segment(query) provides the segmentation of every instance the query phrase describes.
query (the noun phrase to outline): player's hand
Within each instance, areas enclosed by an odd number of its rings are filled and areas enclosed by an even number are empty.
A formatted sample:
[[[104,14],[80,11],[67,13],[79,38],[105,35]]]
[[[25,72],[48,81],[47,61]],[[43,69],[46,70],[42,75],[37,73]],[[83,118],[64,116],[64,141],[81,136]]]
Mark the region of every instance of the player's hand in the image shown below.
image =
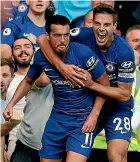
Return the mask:
[[[77,73],[81,75],[85,78],[87,79],[85,80],[80,80],[83,82],[83,86],[86,88],[90,88],[90,87],[94,82],[90,73],[86,70],[82,69],[81,71],[77,71]]]
[[[8,121],[10,122],[12,126],[14,126],[18,125],[21,121],[21,117],[19,113],[15,111],[13,111],[13,114],[10,120]]]
[[[93,132],[94,128],[95,128],[97,121],[97,117],[92,116],[94,115],[89,115],[86,120],[82,128],[82,133],[88,133]]]
[[[84,76],[83,75],[82,69],[74,65],[69,65],[71,64],[67,65],[69,64],[64,64],[62,67],[61,65],[60,72],[63,76],[70,84],[71,85],[74,87],[79,87],[84,86],[83,81],[86,80],[86,77]]]
[[[12,117],[13,113],[13,105],[12,107],[9,103],[3,113],[3,115],[6,121],[7,121]]]

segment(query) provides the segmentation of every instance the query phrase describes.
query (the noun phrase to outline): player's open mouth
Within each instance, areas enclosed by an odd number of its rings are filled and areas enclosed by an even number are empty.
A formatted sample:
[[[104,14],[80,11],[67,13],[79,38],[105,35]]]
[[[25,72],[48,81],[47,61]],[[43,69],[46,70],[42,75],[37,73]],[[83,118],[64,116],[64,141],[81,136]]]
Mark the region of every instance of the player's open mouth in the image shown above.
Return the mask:
[[[98,33],[97,36],[98,41],[100,42],[104,42],[106,38],[106,34],[100,33]]]

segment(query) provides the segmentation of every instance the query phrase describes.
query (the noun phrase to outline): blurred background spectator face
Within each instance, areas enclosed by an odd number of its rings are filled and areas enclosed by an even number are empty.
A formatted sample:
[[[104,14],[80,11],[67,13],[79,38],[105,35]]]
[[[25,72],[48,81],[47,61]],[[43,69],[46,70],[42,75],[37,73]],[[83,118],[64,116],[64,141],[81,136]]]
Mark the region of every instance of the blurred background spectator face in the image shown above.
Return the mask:
[[[36,14],[40,14],[44,13],[44,12],[49,5],[50,2],[47,0],[27,0],[27,4],[30,6],[30,10]]]
[[[108,1],[104,0],[95,0],[97,1],[92,0],[91,5],[92,3],[92,8],[94,8],[102,4],[104,4],[111,5],[114,9],[115,1],[113,0]]]
[[[139,30],[137,29],[130,31],[127,36],[127,40],[130,46],[140,54],[140,28]]]
[[[93,27],[93,11],[89,11],[91,12],[87,13],[84,19],[84,23],[83,26],[86,27]]]
[[[134,51],[135,55],[135,61],[136,65],[140,65],[140,25],[136,25],[131,28],[129,28],[126,34],[126,39],[129,44],[135,52]]]
[[[14,60],[18,66],[27,67],[29,66],[34,53],[33,46],[29,40],[27,39],[19,39],[15,41],[13,45],[13,56]]]
[[[1,94],[1,98],[3,95],[4,97],[10,84],[13,78],[13,74],[9,66],[7,65],[2,65],[1,67],[0,76],[1,80],[0,82]]]

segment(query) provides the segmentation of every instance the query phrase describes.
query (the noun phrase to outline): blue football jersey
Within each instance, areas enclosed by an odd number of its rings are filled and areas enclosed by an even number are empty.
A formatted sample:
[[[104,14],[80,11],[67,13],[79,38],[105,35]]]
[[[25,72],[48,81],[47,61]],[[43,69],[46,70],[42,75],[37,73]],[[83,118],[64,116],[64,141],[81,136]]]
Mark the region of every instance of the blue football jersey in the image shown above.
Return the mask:
[[[76,28],[71,30],[72,41],[78,42],[84,44],[85,44],[91,48],[100,58],[106,68],[106,71],[108,75],[110,82],[110,83],[112,87],[117,87],[117,82],[132,83],[134,79],[133,76],[135,70],[134,53],[133,51],[126,41],[118,35],[114,34],[114,40],[106,52],[101,52],[99,49],[95,39],[93,28]],[[129,106],[129,108],[132,108],[133,106],[133,101],[132,96],[128,102],[120,102],[112,100],[112,102],[115,107],[119,104],[119,105],[121,108],[125,106],[123,105]]]
[[[16,20],[14,20],[8,23],[4,29],[2,34],[1,41],[2,44],[9,44],[7,45],[12,46],[13,42],[18,38],[23,37],[29,37],[29,39],[31,35],[36,51],[38,48],[39,50],[39,46],[37,42],[36,41],[36,40],[38,37],[46,32],[45,26],[41,27],[36,26],[30,19],[28,16],[24,16]]]
[[[54,104],[52,113],[53,115],[57,111],[62,114],[78,115],[82,115],[86,118],[89,114],[90,112],[95,99],[96,95],[93,91],[90,91],[86,89],[80,88],[76,88],[74,89],[70,87],[68,83],[64,78],[57,70],[57,69],[48,62],[44,57],[41,51],[39,50],[38,50],[35,55],[33,64],[30,68],[28,72],[27,76],[33,80],[37,79],[44,70],[45,72],[50,79],[52,83],[54,92]],[[98,56],[89,48],[87,46],[76,43],[70,43],[68,51],[66,56],[64,62],[68,64],[73,64],[89,71],[91,74],[94,80],[96,80],[105,73],[105,68],[103,64],[100,60]],[[59,118],[60,121],[62,117],[61,115],[60,115],[55,115],[55,117]]]

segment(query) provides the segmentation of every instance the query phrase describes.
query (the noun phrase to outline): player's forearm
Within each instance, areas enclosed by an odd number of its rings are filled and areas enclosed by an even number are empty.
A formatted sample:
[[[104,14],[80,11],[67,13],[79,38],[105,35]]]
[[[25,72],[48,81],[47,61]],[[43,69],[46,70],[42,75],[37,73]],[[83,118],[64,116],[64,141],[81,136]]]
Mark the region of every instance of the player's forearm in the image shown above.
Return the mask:
[[[25,77],[19,85],[16,90],[11,100],[8,105],[10,104],[12,107],[21,99],[28,93],[32,86],[34,82],[35,81],[31,81],[28,77]]]
[[[106,99],[100,96],[97,96],[96,98],[91,112],[90,115],[96,116],[98,118],[99,115],[104,104]]]
[[[119,101],[125,102],[129,100],[130,96],[128,91],[127,93],[127,89],[123,90],[125,89],[122,90],[121,88],[117,87],[111,87],[102,85],[98,83],[94,82],[90,87],[91,90],[94,90],[99,93],[107,97],[115,99]]]
[[[3,124],[1,124],[1,137],[6,136],[15,126],[10,123],[10,121],[7,122]]]

